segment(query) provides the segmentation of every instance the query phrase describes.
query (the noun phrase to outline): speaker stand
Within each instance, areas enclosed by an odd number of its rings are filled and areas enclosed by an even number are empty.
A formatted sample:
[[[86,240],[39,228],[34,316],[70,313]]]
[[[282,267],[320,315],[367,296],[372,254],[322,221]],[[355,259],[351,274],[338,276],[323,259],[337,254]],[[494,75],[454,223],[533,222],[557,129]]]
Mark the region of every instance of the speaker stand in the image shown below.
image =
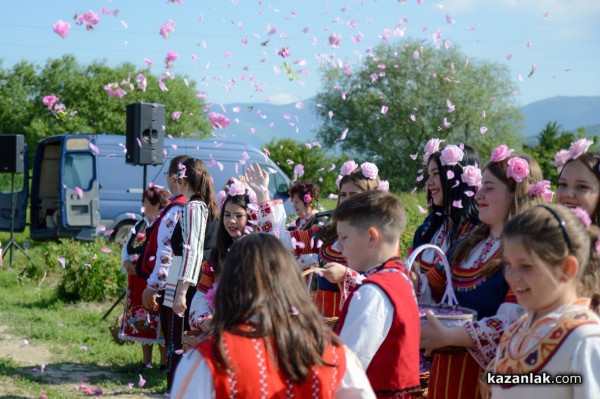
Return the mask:
[[[11,180],[11,193],[12,197],[11,212],[10,238],[10,239],[2,254],[2,259],[10,249],[9,265],[12,267],[13,259],[13,247],[15,247],[23,253],[27,258],[32,259],[26,252],[14,239],[14,224],[16,209],[16,193],[14,190],[14,178],[16,174],[12,173]]]

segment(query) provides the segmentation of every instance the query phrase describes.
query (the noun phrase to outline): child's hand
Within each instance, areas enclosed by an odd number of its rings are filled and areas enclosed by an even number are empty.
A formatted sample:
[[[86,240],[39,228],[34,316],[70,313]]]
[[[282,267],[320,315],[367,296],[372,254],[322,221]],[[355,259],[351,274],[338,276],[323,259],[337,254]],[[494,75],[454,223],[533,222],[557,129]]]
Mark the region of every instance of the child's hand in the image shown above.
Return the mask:
[[[330,262],[323,266],[322,276],[326,278],[329,282],[334,283],[340,283],[343,281],[346,271],[346,267],[338,263]]]
[[[433,350],[446,346],[444,339],[446,335],[447,328],[442,325],[436,318],[431,310],[426,313],[427,323],[421,326],[421,331],[420,348],[425,350],[425,356],[429,356]]]
[[[258,202],[263,202],[269,200],[269,193],[268,189],[269,181],[269,174],[265,169],[264,171],[257,162],[254,166],[250,165],[247,169],[245,173],[245,183],[256,193]]]

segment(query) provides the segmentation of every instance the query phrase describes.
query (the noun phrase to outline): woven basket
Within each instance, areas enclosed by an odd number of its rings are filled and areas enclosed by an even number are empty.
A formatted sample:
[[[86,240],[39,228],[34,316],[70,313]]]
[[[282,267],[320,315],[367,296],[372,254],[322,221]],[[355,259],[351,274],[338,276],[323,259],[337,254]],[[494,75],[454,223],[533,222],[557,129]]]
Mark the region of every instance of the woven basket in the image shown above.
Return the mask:
[[[320,268],[316,267],[309,267],[301,272],[301,275],[305,280],[307,284],[307,288],[310,294],[313,299],[316,292],[316,285],[313,277],[315,273]],[[338,317],[323,317],[323,322],[327,325],[333,330],[335,330],[337,326]]]
[[[204,335],[204,334],[199,331],[186,331],[184,332],[183,341],[183,346],[184,352],[188,352],[191,349],[203,339]]]
[[[128,342],[124,340],[119,337],[119,335],[122,325],[124,315],[123,312],[119,312],[115,320],[114,324],[110,325],[108,328],[115,342],[121,345],[122,345]]]
[[[409,272],[413,266],[419,262],[414,262],[420,253],[427,249],[435,250],[438,254],[442,262],[446,276],[447,285],[441,302],[437,304],[419,306],[421,325],[427,324],[426,314],[428,310],[432,310],[435,314],[436,319],[445,327],[450,328],[464,325],[466,322],[471,321],[477,318],[477,312],[472,309],[459,306],[456,296],[453,289],[451,272],[449,263],[443,250],[435,245],[427,244],[418,247],[414,250],[405,262],[405,266]],[[467,350],[463,347],[445,347],[436,349],[433,353],[459,353]]]

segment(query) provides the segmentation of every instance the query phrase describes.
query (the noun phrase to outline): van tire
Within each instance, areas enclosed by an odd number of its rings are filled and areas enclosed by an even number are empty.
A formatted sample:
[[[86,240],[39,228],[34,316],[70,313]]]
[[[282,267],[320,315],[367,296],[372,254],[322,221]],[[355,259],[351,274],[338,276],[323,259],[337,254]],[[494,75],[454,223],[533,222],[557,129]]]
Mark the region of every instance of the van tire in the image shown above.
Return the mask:
[[[131,222],[123,222],[116,226],[111,237],[112,241],[119,244],[124,244],[130,235],[131,230],[135,224]]]

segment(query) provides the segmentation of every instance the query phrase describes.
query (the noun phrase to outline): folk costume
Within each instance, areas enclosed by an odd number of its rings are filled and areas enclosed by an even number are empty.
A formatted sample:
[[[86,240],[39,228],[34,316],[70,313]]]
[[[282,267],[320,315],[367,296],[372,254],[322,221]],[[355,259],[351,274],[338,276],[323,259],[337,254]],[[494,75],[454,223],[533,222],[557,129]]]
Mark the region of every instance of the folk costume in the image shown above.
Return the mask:
[[[137,275],[128,275],[127,280],[126,299],[122,325],[118,336],[123,340],[140,342],[143,344],[163,343],[164,341],[161,336],[160,321],[160,316],[158,310],[149,310],[145,309],[142,303],[142,294],[146,286],[146,279]],[[135,264],[143,253],[146,242],[155,225],[145,217],[135,225],[131,232],[129,239],[123,247],[121,256],[122,262],[128,260]]]
[[[485,367],[493,360],[502,334],[505,328],[524,313],[524,309],[516,303],[516,298],[506,282],[501,267],[490,274],[486,273],[486,266],[497,259],[500,254],[501,240],[491,236],[477,244],[467,255],[451,268],[452,276],[452,283],[459,305],[477,311],[477,320],[464,324],[475,348],[466,348],[465,352],[435,354],[429,379],[428,398],[476,398],[480,396],[479,377]],[[446,286],[446,277],[442,268],[434,268],[426,274],[434,298],[440,298]]]
[[[508,328],[501,340],[498,352],[488,371],[497,375],[516,374],[534,374],[549,373],[553,379],[555,375],[578,375],[582,377],[582,384],[547,384],[539,385],[511,384],[491,385],[493,398],[526,398],[531,399],[544,398],[600,398],[600,375],[597,370],[600,363],[600,321],[595,313],[589,310],[590,300],[583,297],[573,303],[563,305],[533,323],[534,312],[528,312]]]
[[[184,399],[201,398],[248,398],[252,397],[271,398],[333,398],[351,394],[353,398],[375,398],[359,363],[351,352],[342,345],[338,346],[330,345],[325,349],[324,361],[334,366],[314,366],[304,382],[295,384],[286,377],[282,367],[269,354],[269,350],[264,339],[248,337],[225,331],[223,339],[227,360],[232,368],[224,369],[216,363],[212,337],[203,341],[181,361],[176,375],[174,387],[171,397]],[[237,327],[242,330],[252,330],[252,324],[242,324]],[[270,352],[277,356],[276,350],[272,348]]]
[[[361,363],[378,398],[407,398],[420,389],[419,372],[419,353],[420,331],[419,313],[412,287],[401,260],[395,257],[367,271],[361,285],[354,289],[344,307],[338,321],[338,332],[342,341],[354,352]]]

